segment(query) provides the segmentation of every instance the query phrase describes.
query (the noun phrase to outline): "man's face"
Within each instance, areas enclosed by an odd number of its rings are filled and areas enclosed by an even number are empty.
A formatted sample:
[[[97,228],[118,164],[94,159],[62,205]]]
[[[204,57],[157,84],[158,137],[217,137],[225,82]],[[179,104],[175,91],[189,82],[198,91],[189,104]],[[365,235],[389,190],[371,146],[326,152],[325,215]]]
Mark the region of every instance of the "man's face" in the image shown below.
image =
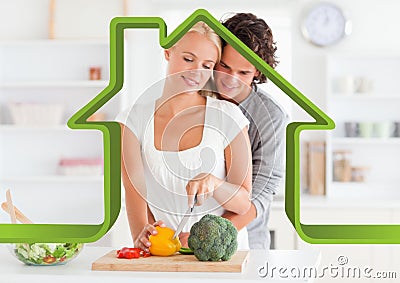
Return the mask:
[[[215,83],[220,94],[223,98],[240,102],[250,93],[253,78],[258,75],[258,70],[231,46],[228,45],[224,47],[221,59],[215,68]]]

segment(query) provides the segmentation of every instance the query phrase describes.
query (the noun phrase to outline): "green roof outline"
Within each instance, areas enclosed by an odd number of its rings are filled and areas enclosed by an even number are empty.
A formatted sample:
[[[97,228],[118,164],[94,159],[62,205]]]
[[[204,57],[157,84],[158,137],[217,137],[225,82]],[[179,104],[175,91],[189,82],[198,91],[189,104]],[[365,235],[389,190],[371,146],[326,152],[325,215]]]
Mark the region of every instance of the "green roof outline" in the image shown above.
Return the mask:
[[[400,243],[399,237],[400,225],[309,225],[300,223],[300,132],[306,130],[330,130],[335,128],[335,124],[332,119],[238,39],[207,11],[203,9],[198,9],[183,22],[168,36],[166,23],[159,17],[119,17],[113,18],[110,24],[110,80],[108,86],[104,89],[92,100],[76,112],[69,120],[67,124],[72,129],[100,130],[103,134],[104,150],[104,223],[92,225],[72,224],[0,224],[0,242],[92,242],[101,238],[112,226],[119,215],[121,204],[121,131],[119,123],[110,121],[87,122],[88,118],[105,104],[122,89],[124,78],[124,29],[159,29],[159,42],[161,47],[168,48],[174,45],[196,22],[201,21],[206,23],[229,44],[241,54],[315,120],[314,122],[291,122],[286,129],[286,165],[285,208],[286,214],[300,237],[307,242],[311,243],[326,244],[351,243],[356,244],[365,243]]]

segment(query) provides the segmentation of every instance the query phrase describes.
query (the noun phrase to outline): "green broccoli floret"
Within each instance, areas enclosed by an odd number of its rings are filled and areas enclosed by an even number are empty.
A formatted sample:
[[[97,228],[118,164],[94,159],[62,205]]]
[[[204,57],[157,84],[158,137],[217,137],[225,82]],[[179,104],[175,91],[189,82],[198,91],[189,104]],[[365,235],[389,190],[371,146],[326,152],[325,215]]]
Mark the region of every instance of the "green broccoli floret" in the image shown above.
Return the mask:
[[[217,261],[221,260],[225,261],[229,260],[236,251],[238,246],[237,237],[238,232],[234,225],[228,220],[219,216],[208,214],[203,217],[191,227],[188,243],[189,248],[193,250],[194,254],[199,261]]]

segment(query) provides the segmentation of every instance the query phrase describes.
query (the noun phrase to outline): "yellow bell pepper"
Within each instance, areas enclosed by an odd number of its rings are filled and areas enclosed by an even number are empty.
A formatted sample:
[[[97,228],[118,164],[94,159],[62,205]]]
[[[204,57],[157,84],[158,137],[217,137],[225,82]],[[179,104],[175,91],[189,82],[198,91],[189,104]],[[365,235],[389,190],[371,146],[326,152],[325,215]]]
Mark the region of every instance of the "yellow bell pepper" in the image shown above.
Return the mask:
[[[151,244],[149,250],[152,255],[161,256],[169,256],[179,251],[181,247],[181,244],[178,237],[172,240],[173,234],[174,236],[175,231],[168,227],[164,227],[156,226],[157,234],[155,235],[150,235],[149,240]]]

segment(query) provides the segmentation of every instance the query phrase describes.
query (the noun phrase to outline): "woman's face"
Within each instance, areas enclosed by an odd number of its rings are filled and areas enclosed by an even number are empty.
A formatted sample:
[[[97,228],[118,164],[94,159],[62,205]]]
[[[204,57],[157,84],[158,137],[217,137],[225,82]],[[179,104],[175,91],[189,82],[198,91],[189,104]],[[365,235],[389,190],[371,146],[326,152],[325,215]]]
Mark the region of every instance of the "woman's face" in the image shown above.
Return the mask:
[[[203,35],[197,32],[190,32],[185,35],[171,48],[164,51],[165,58],[168,62],[167,72],[168,80],[172,82],[175,89],[180,92],[197,90],[202,89],[210,77],[218,58],[218,50],[214,43]]]

